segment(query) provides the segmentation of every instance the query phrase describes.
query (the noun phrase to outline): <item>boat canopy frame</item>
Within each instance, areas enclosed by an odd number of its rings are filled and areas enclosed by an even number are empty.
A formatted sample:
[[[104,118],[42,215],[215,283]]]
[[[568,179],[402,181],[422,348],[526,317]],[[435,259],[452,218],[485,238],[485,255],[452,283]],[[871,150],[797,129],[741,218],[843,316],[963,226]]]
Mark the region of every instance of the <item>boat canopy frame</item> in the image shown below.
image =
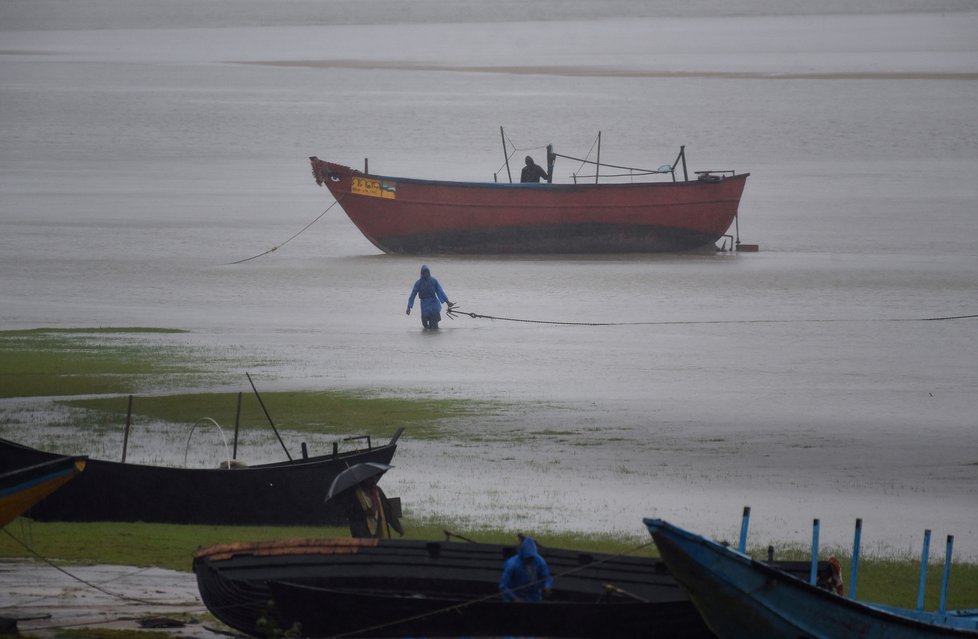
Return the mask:
[[[610,178],[632,178],[645,176],[670,174],[673,182],[677,182],[676,169],[682,167],[682,181],[690,182],[685,155],[685,145],[681,145],[675,160],[670,164],[664,164],[654,169],[618,165],[601,162],[601,131],[599,131],[596,140],[597,152],[595,160],[589,159],[590,151],[587,158],[580,158],[555,152],[553,144],[548,144],[546,148],[547,160],[547,182],[552,184],[553,168],[558,157],[594,167],[594,174],[582,174],[576,171],[570,175],[574,184],[578,184],[578,180],[593,179],[595,184],[599,183],[601,177]],[[507,146],[507,139],[502,125],[500,131],[503,146],[505,166],[509,183],[514,182],[509,162],[511,156],[519,150],[513,145],[512,154]],[[695,173],[699,180],[709,179],[719,173],[735,174],[735,171],[727,170],[715,171],[699,171]],[[601,167],[627,172],[623,173],[601,173]],[[494,176],[494,181],[498,181],[498,171]]]

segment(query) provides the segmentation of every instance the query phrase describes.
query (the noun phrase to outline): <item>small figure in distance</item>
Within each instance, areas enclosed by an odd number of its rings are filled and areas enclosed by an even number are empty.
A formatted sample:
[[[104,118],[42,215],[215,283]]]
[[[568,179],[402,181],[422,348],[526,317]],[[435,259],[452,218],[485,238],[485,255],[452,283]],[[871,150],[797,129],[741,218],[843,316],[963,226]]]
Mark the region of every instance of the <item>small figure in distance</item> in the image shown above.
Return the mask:
[[[415,283],[407,305],[406,315],[410,315],[416,296],[420,298],[421,314],[421,322],[425,329],[437,330],[441,317],[440,313],[442,302],[446,303],[450,310],[454,305],[449,299],[438,281],[430,275],[430,271],[427,265],[422,265],[419,279]]]
[[[538,553],[536,543],[532,538],[519,535],[520,545],[517,553],[505,561],[502,575],[499,586],[503,601],[520,603],[527,602],[541,602],[545,596],[549,596],[553,582],[547,563]]]
[[[543,168],[538,165],[536,165],[532,157],[528,155],[525,159],[526,166],[522,169],[521,176],[521,183],[539,183],[541,179],[545,180],[549,180],[548,174]]]

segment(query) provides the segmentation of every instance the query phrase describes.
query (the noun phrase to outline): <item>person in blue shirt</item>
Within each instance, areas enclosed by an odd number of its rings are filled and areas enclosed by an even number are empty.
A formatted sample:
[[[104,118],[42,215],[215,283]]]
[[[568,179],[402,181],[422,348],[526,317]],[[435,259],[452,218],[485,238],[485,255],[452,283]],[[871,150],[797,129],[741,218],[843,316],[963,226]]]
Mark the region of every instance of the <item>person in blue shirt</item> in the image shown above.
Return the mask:
[[[415,283],[408,301],[406,314],[410,315],[416,295],[420,300],[421,314],[421,321],[424,328],[436,330],[441,319],[440,313],[443,301],[451,309],[454,305],[449,299],[438,280],[431,276],[430,271],[427,265],[422,265],[419,279]]]
[[[553,581],[546,561],[539,555],[535,541],[531,538],[520,535],[521,543],[517,553],[505,561],[499,587],[503,600],[509,602],[541,602],[545,596],[549,596]]]

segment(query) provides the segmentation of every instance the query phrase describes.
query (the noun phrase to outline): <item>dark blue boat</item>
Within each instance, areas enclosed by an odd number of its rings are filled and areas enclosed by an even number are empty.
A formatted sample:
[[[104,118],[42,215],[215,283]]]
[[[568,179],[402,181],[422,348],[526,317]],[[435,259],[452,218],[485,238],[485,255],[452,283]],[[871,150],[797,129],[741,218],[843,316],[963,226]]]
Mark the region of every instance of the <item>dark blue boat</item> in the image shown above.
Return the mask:
[[[687,593],[708,626],[721,639],[753,639],[759,637],[804,637],[808,639],[832,639],[843,637],[874,639],[926,639],[950,637],[978,637],[978,610],[941,613],[900,609],[855,601],[815,586],[733,549],[702,537],[658,519],[644,520],[668,569]]]

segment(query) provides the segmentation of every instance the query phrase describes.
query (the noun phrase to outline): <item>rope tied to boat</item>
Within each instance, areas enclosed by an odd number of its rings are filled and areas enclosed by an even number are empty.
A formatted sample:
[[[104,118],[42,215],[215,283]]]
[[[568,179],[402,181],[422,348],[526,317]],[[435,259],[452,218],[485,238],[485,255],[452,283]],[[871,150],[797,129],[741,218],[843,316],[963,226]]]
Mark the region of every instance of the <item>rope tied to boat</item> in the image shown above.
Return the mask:
[[[224,265],[236,265],[251,261],[274,252],[303,233],[324,216],[338,203],[340,198],[338,198],[315,218],[299,231],[283,242],[263,252],[248,258],[243,259],[227,263]]]
[[[459,316],[465,316],[475,319],[484,319],[523,323],[571,326],[649,326],[727,324],[780,324],[803,323],[860,322],[921,322],[978,319],[978,314],[913,318],[870,318],[864,319],[836,318],[762,319],[725,320],[670,320],[627,322],[583,322],[530,319],[496,316],[464,311],[456,305],[449,305],[445,313],[452,320]]]
[[[539,324],[563,325],[586,326],[605,326],[622,325],[613,323],[585,322],[557,321],[547,320],[539,320],[494,316],[464,311],[451,304],[446,311],[446,315],[453,320],[458,316],[464,315],[474,319],[484,319],[515,322]]]

